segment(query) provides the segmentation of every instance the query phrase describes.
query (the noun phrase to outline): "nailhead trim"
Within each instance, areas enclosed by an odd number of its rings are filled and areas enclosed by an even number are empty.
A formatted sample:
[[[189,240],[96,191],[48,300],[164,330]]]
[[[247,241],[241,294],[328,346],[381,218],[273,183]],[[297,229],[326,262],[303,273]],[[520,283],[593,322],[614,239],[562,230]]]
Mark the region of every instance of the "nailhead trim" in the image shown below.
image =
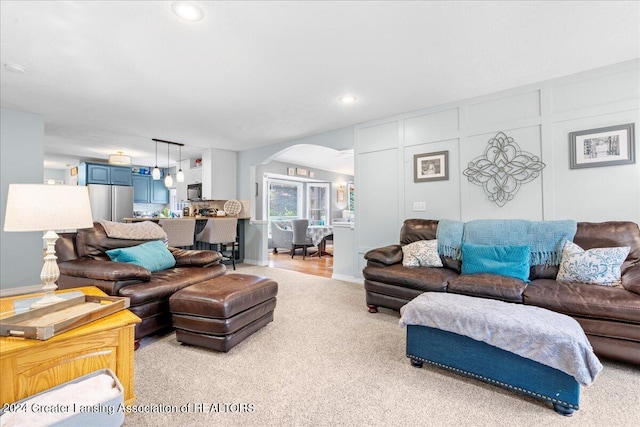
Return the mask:
[[[497,385],[525,394],[565,406],[577,410],[580,408],[576,405],[528,390],[505,383],[483,376],[476,374],[457,368],[452,367],[436,362],[425,359],[414,355],[406,354],[407,358],[415,359],[443,368],[487,382]]]

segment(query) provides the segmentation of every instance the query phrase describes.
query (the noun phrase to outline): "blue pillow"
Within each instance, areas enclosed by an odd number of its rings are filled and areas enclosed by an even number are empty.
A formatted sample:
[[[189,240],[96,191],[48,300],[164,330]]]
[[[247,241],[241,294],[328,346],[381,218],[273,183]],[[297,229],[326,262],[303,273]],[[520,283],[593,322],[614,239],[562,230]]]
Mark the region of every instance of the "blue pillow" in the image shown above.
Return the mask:
[[[530,267],[529,263],[530,257],[530,246],[501,246],[466,244],[462,244],[462,274],[488,273],[512,277],[528,282],[529,281]]]
[[[173,267],[176,263],[175,259],[171,253],[167,248],[162,241],[157,240],[142,244],[137,246],[107,250],[106,253],[112,261],[134,264],[141,266],[152,272],[158,271]]]

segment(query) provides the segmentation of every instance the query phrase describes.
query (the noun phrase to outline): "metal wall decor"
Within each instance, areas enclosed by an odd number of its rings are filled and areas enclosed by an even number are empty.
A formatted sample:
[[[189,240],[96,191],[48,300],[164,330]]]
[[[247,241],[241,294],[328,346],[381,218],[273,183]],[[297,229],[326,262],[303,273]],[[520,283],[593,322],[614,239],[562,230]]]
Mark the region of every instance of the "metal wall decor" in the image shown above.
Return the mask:
[[[474,159],[463,172],[470,182],[476,185],[482,186],[485,193],[490,201],[501,207],[513,199],[519,190],[521,185],[532,181],[539,176],[542,170],[546,166],[539,157],[521,150],[517,143],[511,137],[507,137],[503,132],[499,132],[496,136],[489,140],[483,156]]]

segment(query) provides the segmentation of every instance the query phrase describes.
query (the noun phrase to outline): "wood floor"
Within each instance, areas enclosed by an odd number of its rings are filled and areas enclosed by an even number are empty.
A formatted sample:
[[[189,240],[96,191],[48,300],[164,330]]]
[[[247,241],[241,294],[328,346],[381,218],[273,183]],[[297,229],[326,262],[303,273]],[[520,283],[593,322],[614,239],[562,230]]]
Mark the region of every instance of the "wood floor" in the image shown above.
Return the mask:
[[[269,267],[291,270],[307,274],[330,278],[333,272],[333,257],[329,256],[323,256],[320,258],[316,256],[311,256],[307,255],[303,261],[301,251],[299,249],[292,260],[290,251],[281,251],[277,254],[269,253]],[[331,253],[334,249],[329,245],[326,250]]]

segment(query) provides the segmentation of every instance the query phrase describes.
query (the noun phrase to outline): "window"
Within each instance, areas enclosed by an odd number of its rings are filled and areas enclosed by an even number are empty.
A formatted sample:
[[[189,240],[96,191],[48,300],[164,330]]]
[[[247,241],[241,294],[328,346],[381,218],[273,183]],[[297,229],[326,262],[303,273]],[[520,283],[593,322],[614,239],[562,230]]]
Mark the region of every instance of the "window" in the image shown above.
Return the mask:
[[[267,218],[269,221],[278,220],[289,220],[303,217],[303,184],[299,182],[268,178],[267,182],[268,188],[267,213]]]

